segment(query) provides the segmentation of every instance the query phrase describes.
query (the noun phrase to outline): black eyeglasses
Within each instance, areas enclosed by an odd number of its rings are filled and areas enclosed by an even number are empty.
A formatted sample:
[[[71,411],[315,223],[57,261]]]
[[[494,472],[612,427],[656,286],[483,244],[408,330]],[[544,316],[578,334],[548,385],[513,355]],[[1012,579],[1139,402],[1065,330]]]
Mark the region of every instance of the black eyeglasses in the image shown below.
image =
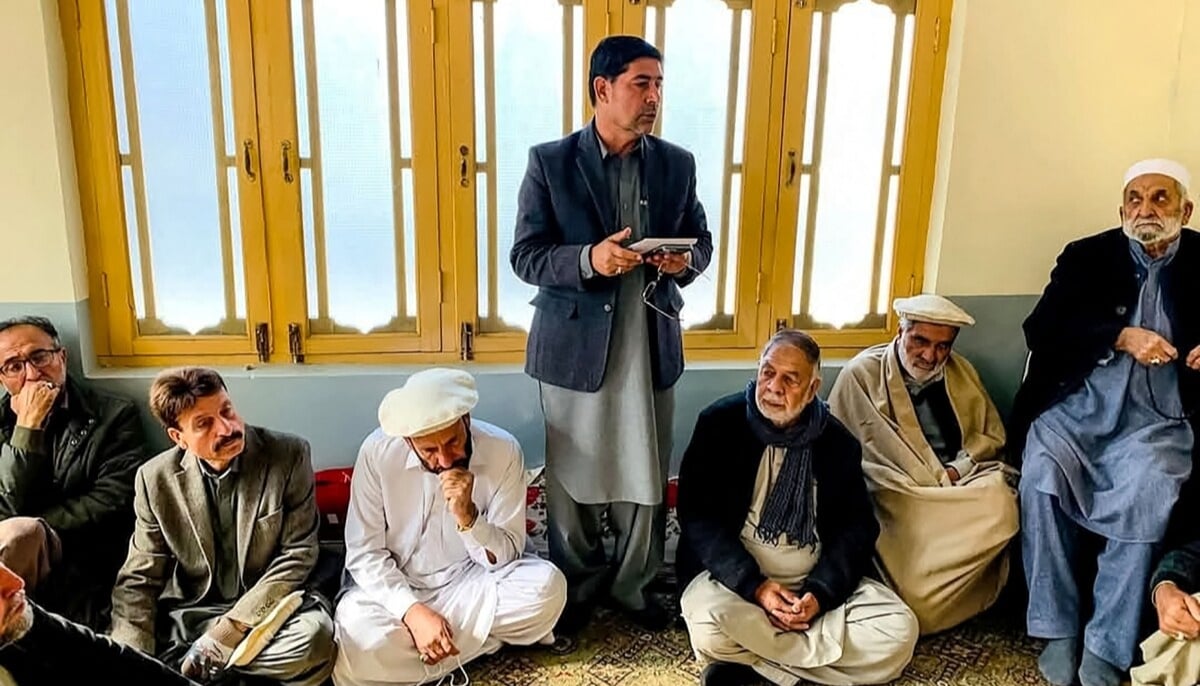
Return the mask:
[[[61,351],[61,347],[34,350],[27,357],[10,359],[0,366],[0,375],[9,378],[15,378],[24,373],[26,365],[31,363],[36,369],[41,369],[50,365],[55,359],[56,354]]]
[[[1157,402],[1151,376],[1151,367],[1145,365],[1145,378],[1149,393],[1151,404],[1153,411],[1165,420],[1176,422],[1189,422],[1196,413],[1196,408],[1187,411],[1182,415],[1177,415],[1169,414],[1161,410]],[[1183,370],[1188,370],[1185,366]]]

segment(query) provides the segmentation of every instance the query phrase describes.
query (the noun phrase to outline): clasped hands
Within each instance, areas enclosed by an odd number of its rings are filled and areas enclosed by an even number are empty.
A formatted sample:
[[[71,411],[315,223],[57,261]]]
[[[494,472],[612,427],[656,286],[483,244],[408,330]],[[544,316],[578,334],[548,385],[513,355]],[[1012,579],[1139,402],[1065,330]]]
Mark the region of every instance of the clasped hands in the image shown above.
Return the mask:
[[[772,625],[782,631],[803,631],[809,628],[813,620],[820,612],[819,603],[811,591],[799,596],[775,581],[766,580],[755,591],[755,601],[763,609]]]
[[[595,272],[608,277],[619,276],[643,264],[648,264],[669,275],[678,275],[688,268],[691,261],[691,254],[660,251],[645,255],[626,248],[621,244],[631,236],[632,228],[626,228],[610,235],[604,240],[592,246],[590,250],[590,258],[592,267]]]

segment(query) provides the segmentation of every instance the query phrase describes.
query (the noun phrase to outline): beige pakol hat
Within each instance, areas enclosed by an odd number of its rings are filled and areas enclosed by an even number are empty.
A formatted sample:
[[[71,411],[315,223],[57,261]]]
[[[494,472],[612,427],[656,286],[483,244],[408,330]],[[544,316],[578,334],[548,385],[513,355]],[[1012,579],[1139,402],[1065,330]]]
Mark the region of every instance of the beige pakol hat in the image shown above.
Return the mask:
[[[934,294],[921,294],[915,296],[896,299],[893,304],[894,309],[898,316],[913,322],[922,322],[945,325],[954,327],[973,326],[975,322],[974,318],[957,305],[948,299]]]

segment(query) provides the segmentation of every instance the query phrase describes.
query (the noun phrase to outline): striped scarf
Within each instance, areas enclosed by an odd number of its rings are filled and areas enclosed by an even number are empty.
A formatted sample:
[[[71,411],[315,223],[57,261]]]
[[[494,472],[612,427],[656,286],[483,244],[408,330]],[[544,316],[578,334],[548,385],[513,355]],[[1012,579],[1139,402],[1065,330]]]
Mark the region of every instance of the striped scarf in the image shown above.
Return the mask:
[[[761,414],[756,402],[756,382],[749,382],[746,391],[747,419],[755,437],[769,447],[777,446],[786,448],[783,464],[775,484],[768,495],[756,531],[758,538],[767,544],[776,545],[784,533],[794,545],[815,547],[817,542],[812,459],[812,444],[823,432],[829,416],[828,404],[819,398],[814,398],[792,426],[778,427]]]

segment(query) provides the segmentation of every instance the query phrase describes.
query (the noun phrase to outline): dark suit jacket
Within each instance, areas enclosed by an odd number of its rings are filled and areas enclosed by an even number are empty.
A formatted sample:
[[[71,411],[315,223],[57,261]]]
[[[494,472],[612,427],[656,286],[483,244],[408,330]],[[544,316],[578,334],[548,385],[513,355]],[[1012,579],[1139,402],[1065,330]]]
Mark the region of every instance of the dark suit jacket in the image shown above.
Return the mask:
[[[766,446],[754,435],[746,415],[747,406],[744,392],[723,397],[701,412],[681,465],[678,488],[678,516],[682,531],[676,566],[680,594],[699,573],[709,571],[716,580],[752,603],[755,590],[766,578],[739,538],[750,507],[756,477]],[[813,446],[813,467],[817,488],[817,531],[821,546],[819,559],[798,593],[813,592],[823,612],[844,603],[870,570],[879,528],[861,471],[861,445],[837,419],[832,416]]]
[[[527,344],[526,373],[552,385],[589,392],[598,390],[604,377],[619,283],[618,279],[598,275],[584,281],[580,268],[580,251],[603,240],[617,229],[599,146],[592,124],[562,139],[532,147],[518,199],[518,215],[510,260],[517,277],[540,288],[532,303],[536,309]],[[695,160],[686,150],[650,135],[643,138],[644,163],[642,173],[650,222],[643,229],[646,237],[696,237],[691,266],[703,272],[711,259],[712,245],[703,209],[696,195]],[[664,317],[647,307],[654,386],[660,390],[672,386],[683,370],[681,329],[678,320]],[[665,278],[653,294],[654,303],[664,311],[677,315],[683,303],[678,286],[692,282],[696,274],[689,270],[674,278]]]
[[[135,471],[148,459],[138,408],[131,401],[91,389],[68,377],[65,389],[67,406],[57,408],[41,431],[18,427],[8,394],[0,399],[0,519],[18,516],[41,517],[61,538],[63,558],[40,589],[39,596],[49,609],[98,629],[106,625],[111,589],[133,526],[133,486]]]
[[[1042,297],[1024,323],[1026,342],[1031,354],[1028,373],[1015,398],[1009,435],[1013,455],[1020,457],[1029,425],[1045,410],[1080,387],[1099,362],[1109,356],[1121,330],[1128,325],[1137,307],[1140,287],[1133,257],[1129,253],[1128,239],[1119,227],[1069,243],[1058,258]],[[1185,409],[1195,408],[1200,397],[1200,373],[1187,369],[1182,362],[1200,340],[1200,233],[1185,228],[1178,251],[1164,273],[1163,288],[1173,332],[1171,343],[1180,351],[1178,363],[1180,391]]]
[[[194,682],[155,659],[102,635],[96,634],[85,626],[71,622],[42,608],[30,600],[34,621],[28,632],[17,641],[0,649],[0,664],[9,669],[18,684],[83,684],[98,681],[121,684],[141,684],[159,686],[199,686]]]
[[[137,472],[134,507],[136,523],[127,558],[113,591],[112,638],[150,654],[155,654],[157,613],[162,608],[201,605],[214,579],[215,539],[201,468],[196,457],[175,447],[151,459]],[[318,553],[315,484],[307,441],[298,437],[247,425],[237,487],[238,572],[242,584],[247,590],[225,615],[253,627],[285,596],[301,587],[314,568]]]

